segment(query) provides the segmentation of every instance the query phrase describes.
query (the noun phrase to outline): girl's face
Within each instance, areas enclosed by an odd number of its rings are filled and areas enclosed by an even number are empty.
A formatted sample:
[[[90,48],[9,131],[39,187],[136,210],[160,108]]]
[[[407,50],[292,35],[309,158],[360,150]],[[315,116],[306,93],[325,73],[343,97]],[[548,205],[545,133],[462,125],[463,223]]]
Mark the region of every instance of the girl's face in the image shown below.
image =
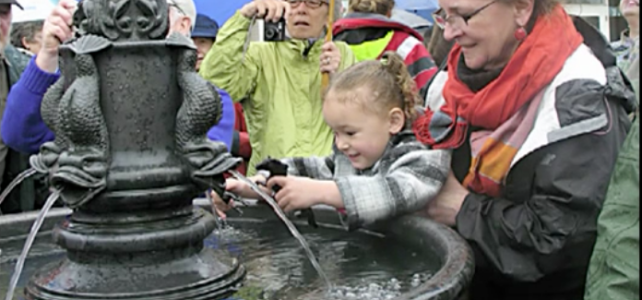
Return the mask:
[[[341,92],[329,91],[324,101],[323,111],[324,119],[334,132],[336,145],[339,150],[350,159],[352,166],[359,170],[370,168],[379,160],[385,151],[390,139],[391,135],[398,133],[403,128],[405,121],[403,113],[398,107],[381,113],[371,105],[381,105],[375,102],[370,92],[362,87],[350,92]]]

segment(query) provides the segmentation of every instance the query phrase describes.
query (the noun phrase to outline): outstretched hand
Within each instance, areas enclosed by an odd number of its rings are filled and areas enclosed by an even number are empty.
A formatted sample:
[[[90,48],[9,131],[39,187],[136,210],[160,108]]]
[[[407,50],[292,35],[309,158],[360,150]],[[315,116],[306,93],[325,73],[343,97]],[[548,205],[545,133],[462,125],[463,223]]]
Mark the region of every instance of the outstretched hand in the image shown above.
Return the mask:
[[[276,185],[282,187],[275,196],[275,199],[281,208],[286,212],[310,208],[312,206],[319,204],[324,204],[333,206],[339,208],[343,206],[340,194],[337,186],[334,181],[315,180],[306,177],[290,176],[275,176],[270,179],[267,184],[269,189]]]
[[[226,191],[236,195],[242,198],[253,199],[259,199],[260,197],[257,193],[252,190],[250,186],[243,182],[235,179],[227,179],[225,185]],[[226,212],[234,207],[235,204],[233,200],[230,200],[227,204],[215,191],[211,191],[210,194],[215,210],[216,214],[221,218],[226,218]],[[264,182],[267,180],[262,176],[258,175],[247,179],[256,182]]]

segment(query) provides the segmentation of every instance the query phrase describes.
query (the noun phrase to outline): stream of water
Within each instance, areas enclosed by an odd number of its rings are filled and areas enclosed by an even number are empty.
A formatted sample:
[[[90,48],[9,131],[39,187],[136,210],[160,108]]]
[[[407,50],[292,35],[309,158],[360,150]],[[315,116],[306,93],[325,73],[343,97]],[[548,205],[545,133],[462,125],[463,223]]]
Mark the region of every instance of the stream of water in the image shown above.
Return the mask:
[[[16,263],[14,271],[12,276],[10,282],[9,288],[6,295],[5,300],[12,300],[16,288],[24,267],[25,262],[27,258],[29,252],[44,221],[47,214],[54,204],[58,199],[60,191],[54,191],[48,198],[45,203],[32,227],[25,243],[22,251]]]
[[[8,196],[12,190],[26,179],[36,174],[37,171],[33,168],[24,171],[17,176],[5,189],[0,195],[0,206],[3,202]],[[2,215],[1,211],[0,215]]]
[[[235,177],[248,185],[270,205],[277,215],[284,223],[290,232],[298,241],[305,252],[311,264],[315,269],[321,278],[323,279],[327,286],[328,291],[332,290],[333,286],[328,277],[321,267],[317,259],[306,240],[297,229],[285,214],[274,199],[269,195],[261,190],[256,184],[240,173],[234,170],[228,171]]]

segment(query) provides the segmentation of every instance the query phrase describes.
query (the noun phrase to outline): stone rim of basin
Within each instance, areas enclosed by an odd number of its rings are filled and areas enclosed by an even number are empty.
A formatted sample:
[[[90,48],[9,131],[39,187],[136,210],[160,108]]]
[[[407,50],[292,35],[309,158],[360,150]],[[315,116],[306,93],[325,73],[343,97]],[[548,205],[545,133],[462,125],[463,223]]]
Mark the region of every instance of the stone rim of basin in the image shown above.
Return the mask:
[[[472,279],[474,271],[474,261],[472,251],[463,239],[453,230],[445,226],[424,218],[415,216],[405,216],[398,219],[376,225],[366,231],[373,231],[379,233],[392,235],[395,239],[399,239],[416,244],[421,247],[429,247],[439,255],[445,254],[441,268],[427,281],[396,298],[398,300],[416,300],[425,299],[438,300],[455,299],[465,292]],[[19,214],[0,215],[0,249],[2,249],[2,241],[8,238],[26,234],[37,213],[37,211]],[[331,209],[327,207],[315,207],[315,213],[320,224],[327,224],[340,225],[340,220],[337,214]],[[49,231],[57,223],[51,221],[63,219],[71,214],[72,210],[65,208],[55,208],[50,211],[42,231]],[[210,212],[211,206],[207,199],[194,199],[194,205]],[[245,208],[243,218],[251,217],[252,210]],[[298,220],[297,226],[307,226],[304,221]],[[6,257],[0,256],[0,263],[6,262]],[[423,234],[424,238],[416,238],[418,233]],[[275,217],[270,214],[264,214],[270,218]],[[26,224],[23,226],[12,226],[16,224]],[[231,213],[230,218],[235,218],[234,213]],[[250,204],[256,203],[250,200]]]

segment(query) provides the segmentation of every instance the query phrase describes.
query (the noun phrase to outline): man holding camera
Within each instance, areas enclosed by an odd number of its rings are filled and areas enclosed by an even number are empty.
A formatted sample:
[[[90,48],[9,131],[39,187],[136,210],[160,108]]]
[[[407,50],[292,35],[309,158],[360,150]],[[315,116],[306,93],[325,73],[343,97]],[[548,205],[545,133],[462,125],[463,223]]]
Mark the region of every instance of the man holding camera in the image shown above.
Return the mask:
[[[252,150],[248,171],[248,176],[255,173],[254,166],[269,156],[275,158],[318,155],[330,155],[334,135],[325,123],[322,114],[322,73],[333,74],[355,63],[355,58],[347,44],[340,42],[323,42],[331,0],[254,0],[243,7],[220,28],[216,42],[203,61],[199,74],[229,92],[233,100],[241,102],[244,108]],[[266,39],[271,36],[266,31],[275,29],[285,20],[285,32],[280,32],[270,37],[286,37],[281,41],[249,41],[256,38],[247,34],[256,22],[264,22],[263,32]],[[337,16],[340,8],[339,0],[335,4]]]

